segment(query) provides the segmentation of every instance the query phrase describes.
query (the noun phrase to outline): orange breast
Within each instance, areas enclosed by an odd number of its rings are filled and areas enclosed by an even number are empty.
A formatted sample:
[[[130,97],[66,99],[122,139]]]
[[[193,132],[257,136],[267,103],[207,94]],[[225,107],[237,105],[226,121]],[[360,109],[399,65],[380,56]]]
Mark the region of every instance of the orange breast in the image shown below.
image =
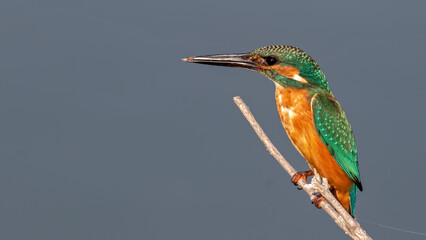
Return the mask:
[[[306,160],[312,170],[316,169],[321,176],[327,178],[330,185],[336,189],[335,195],[345,208],[349,211],[350,202],[349,197],[349,190],[352,182],[330,154],[328,150],[319,137],[315,129],[313,121],[309,94],[307,89],[285,88],[276,83],[276,103],[281,121],[291,141],[296,148]]]

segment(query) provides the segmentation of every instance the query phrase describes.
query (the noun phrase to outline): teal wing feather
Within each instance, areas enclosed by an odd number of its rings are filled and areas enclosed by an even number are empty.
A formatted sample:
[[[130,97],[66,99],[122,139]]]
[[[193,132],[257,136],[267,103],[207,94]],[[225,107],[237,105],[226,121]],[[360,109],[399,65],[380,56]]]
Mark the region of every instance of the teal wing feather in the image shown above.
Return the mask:
[[[311,105],[315,128],[320,138],[327,148],[335,160],[353,182],[354,183],[350,190],[351,206],[351,211],[353,216],[357,187],[362,191],[362,186],[359,173],[358,164],[357,150],[355,141],[351,126],[344,111],[331,93],[325,93],[319,92],[312,98]]]
[[[343,110],[338,103],[330,93],[317,93],[313,98],[311,104],[315,128],[321,140],[327,147],[330,153],[334,158],[338,164],[346,173],[351,180],[357,185],[360,190],[362,190],[359,173],[356,144],[350,124]]]

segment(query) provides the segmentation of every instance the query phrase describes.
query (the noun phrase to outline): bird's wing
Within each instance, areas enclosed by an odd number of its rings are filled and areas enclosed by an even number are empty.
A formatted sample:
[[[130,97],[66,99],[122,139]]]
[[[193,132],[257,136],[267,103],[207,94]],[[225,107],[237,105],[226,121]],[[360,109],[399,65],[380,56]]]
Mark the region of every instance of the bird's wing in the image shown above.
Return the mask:
[[[311,105],[315,129],[323,143],[325,144],[328,150],[338,164],[346,173],[351,180],[355,183],[358,188],[362,191],[362,187],[359,174],[356,144],[350,124],[343,110],[338,103],[330,93],[318,93],[312,98]]]

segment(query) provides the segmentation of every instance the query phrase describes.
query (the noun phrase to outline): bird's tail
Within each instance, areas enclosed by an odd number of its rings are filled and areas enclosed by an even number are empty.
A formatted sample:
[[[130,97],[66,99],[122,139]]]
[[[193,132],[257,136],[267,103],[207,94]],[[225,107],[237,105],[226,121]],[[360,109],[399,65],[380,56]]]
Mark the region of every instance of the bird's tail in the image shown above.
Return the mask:
[[[350,200],[350,214],[353,216],[351,217],[355,217],[355,206],[357,191],[358,189],[355,183],[353,183],[351,187],[349,192]]]

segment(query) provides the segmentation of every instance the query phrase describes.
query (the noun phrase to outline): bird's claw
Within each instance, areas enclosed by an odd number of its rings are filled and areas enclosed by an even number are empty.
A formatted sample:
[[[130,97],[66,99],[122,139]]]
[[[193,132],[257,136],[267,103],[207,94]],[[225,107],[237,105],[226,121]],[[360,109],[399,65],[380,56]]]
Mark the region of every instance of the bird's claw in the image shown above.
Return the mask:
[[[296,185],[298,190],[299,190],[303,189],[296,183],[301,179],[304,179],[302,180],[306,181],[308,177],[314,175],[313,171],[311,170],[308,171],[298,172],[293,175],[291,179],[291,182],[295,185]]]
[[[321,208],[320,204],[324,201],[326,200],[321,194],[317,193],[316,193],[314,198],[312,200],[312,204],[314,204],[316,208],[317,207],[319,209]]]

